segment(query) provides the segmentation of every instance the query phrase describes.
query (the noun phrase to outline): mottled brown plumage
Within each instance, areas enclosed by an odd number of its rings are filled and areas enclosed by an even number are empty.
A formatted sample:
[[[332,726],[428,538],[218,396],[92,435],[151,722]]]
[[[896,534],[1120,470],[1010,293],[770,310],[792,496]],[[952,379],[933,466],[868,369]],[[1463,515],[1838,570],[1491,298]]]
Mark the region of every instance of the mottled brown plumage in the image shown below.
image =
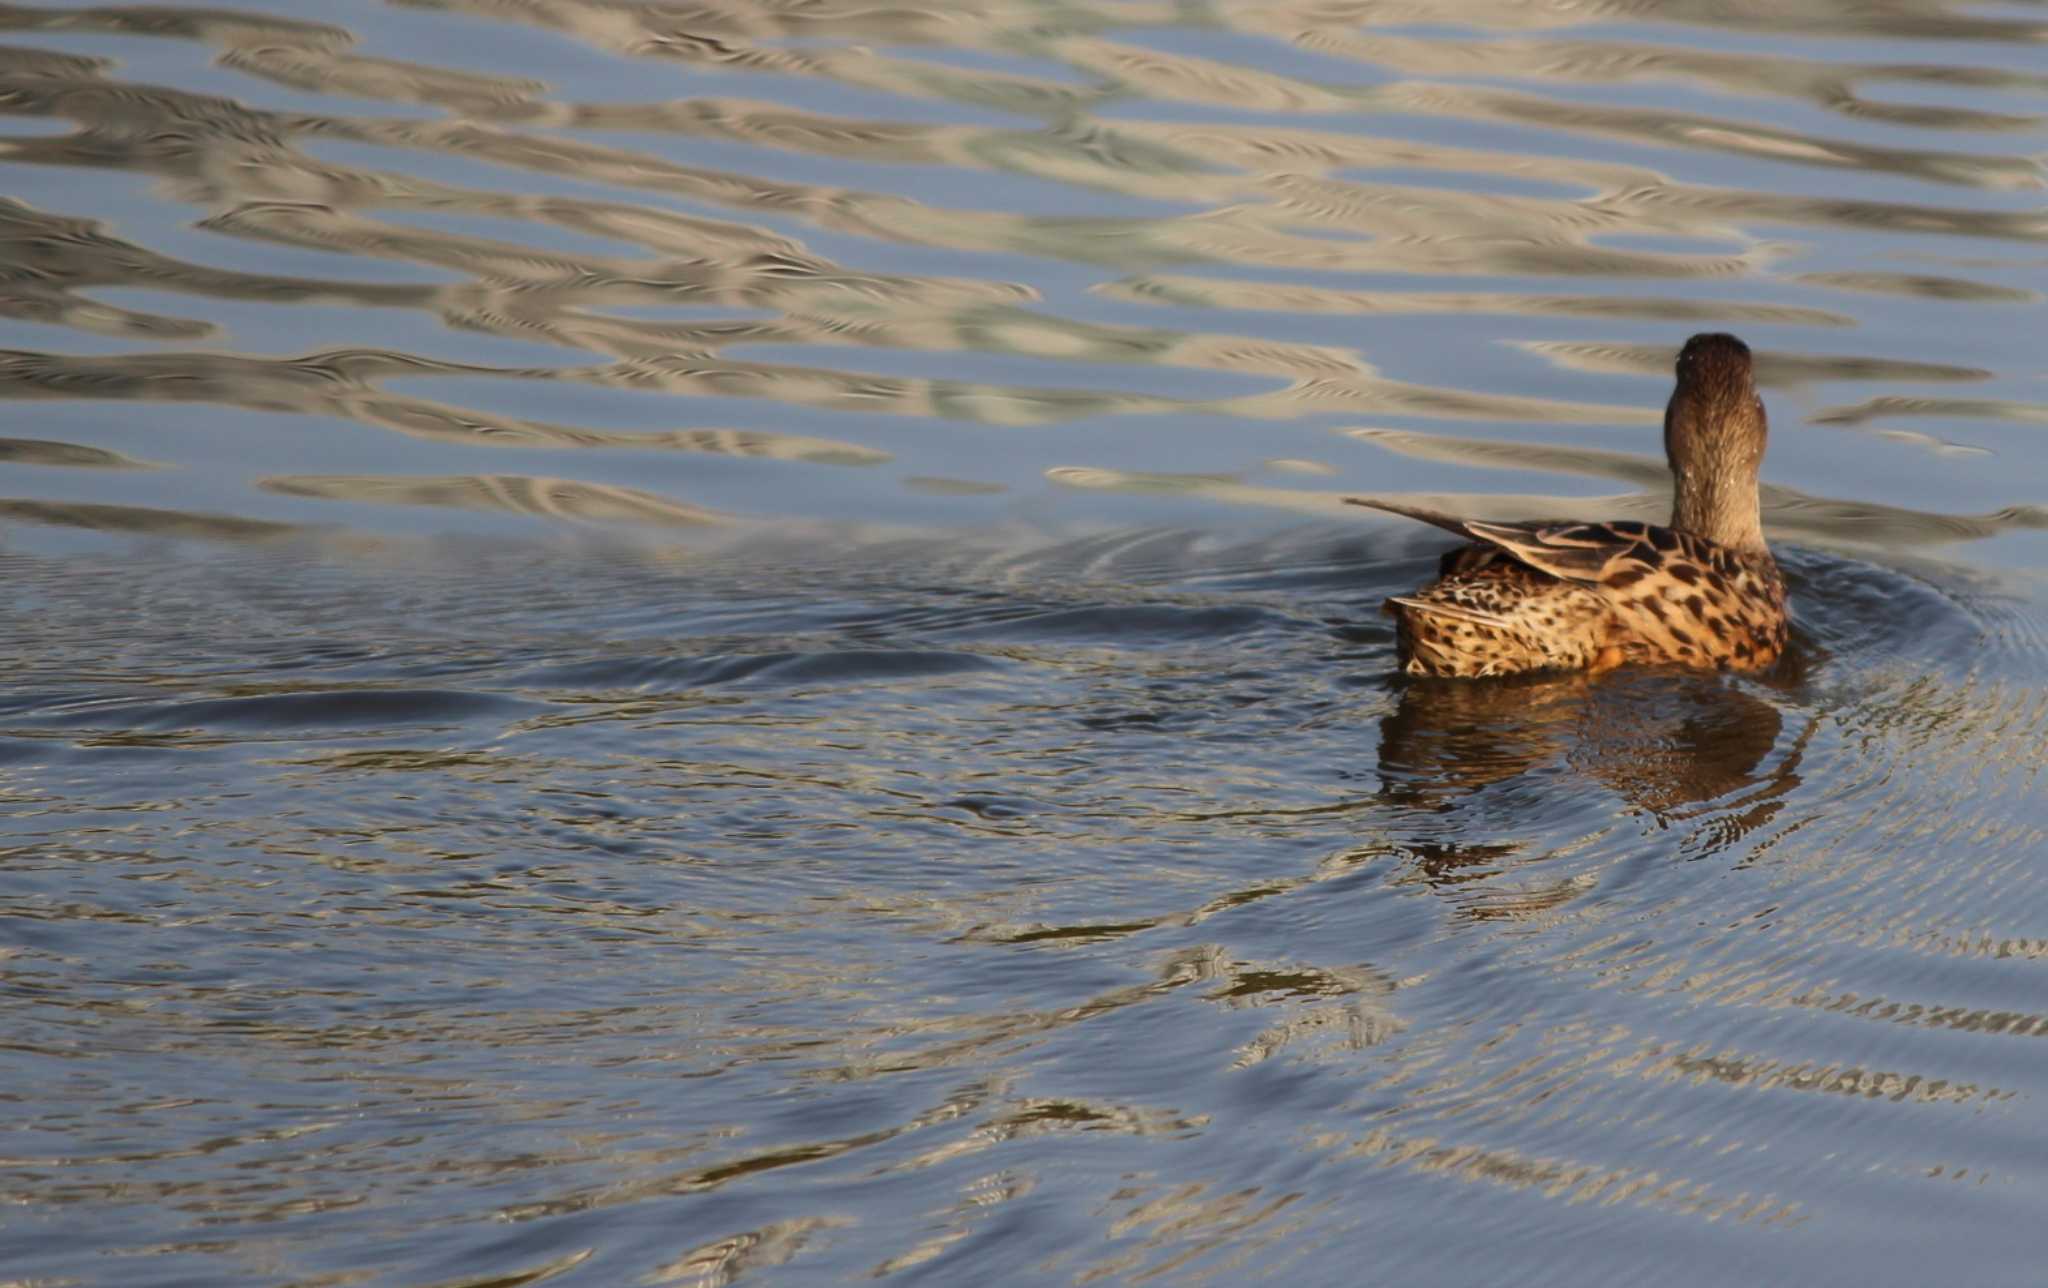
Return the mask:
[[[1767,440],[1767,418],[1754,386],[1751,353],[1741,341],[1725,333],[1692,336],[1678,356],[1676,386],[1665,415],[1665,447],[1674,477],[1673,516],[1669,527],[1630,522],[1489,524],[1384,501],[1350,497],[1351,503],[1402,514],[1446,529],[1473,541],[1444,555],[1437,579],[1412,595],[1394,596],[1385,605],[1398,622],[1398,652],[1403,671],[1416,675],[1479,677],[1548,669],[1603,669],[1624,663],[1671,664],[1704,669],[1753,670],[1772,665],[1785,647],[1787,632],[1784,585],[1762,535],[1757,476]]]

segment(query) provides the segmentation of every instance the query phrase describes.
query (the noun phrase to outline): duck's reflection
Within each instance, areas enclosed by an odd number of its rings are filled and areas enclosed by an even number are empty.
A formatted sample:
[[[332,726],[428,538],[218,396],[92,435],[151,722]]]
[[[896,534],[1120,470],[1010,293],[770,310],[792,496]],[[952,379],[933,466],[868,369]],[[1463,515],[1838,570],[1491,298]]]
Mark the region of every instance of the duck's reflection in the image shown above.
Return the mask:
[[[1397,709],[1382,721],[1379,772],[1383,801],[1440,818],[1410,842],[1422,876],[1433,884],[1456,884],[1499,866],[1517,847],[1466,839],[1466,819],[1457,827],[1458,843],[1447,847],[1441,816],[1461,814],[1518,780],[1543,775],[1542,798],[1554,802],[1559,791],[1604,790],[1665,828],[1685,828],[1698,838],[1690,853],[1724,850],[1768,823],[1800,779],[1798,768],[1810,724],[1777,756],[1785,718],[1768,697],[1723,676],[1655,670],[1624,670],[1602,675],[1540,675],[1505,681],[1406,680]],[[1803,663],[1795,657],[1769,679],[1770,688],[1794,688]]]

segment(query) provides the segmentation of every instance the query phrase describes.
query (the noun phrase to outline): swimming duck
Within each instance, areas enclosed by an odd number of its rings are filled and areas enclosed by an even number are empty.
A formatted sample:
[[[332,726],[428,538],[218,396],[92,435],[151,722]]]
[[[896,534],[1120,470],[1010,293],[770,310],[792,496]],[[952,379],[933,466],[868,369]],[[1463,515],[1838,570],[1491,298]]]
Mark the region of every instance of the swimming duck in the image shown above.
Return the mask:
[[[1483,677],[1550,669],[1602,670],[1628,662],[1743,671],[1770,666],[1788,640],[1784,585],[1761,528],[1758,477],[1769,427],[1756,390],[1750,349],[1733,335],[1710,333],[1689,338],[1676,360],[1676,384],[1664,418],[1665,449],[1674,479],[1674,509],[1668,527],[1627,521],[1486,523],[1392,502],[1350,497],[1349,502],[1422,520],[1471,540],[1443,556],[1437,579],[1414,593],[1388,598],[1384,609],[1397,619],[1399,664],[1411,676]]]

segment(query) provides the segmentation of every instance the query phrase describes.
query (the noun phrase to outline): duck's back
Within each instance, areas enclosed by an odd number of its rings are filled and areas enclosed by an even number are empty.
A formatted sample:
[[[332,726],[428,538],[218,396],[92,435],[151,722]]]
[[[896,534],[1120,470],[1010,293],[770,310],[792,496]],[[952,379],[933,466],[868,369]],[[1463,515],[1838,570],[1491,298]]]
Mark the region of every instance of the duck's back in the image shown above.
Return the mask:
[[[1746,671],[1770,667],[1784,651],[1788,636],[1784,586],[1775,563],[1768,555],[1746,555],[1693,534],[1664,527],[1632,524],[1613,527],[1641,529],[1640,541],[1632,560],[1603,579],[1599,587],[1612,603],[1615,635],[1627,661]]]
[[[1468,677],[1503,675],[1542,669],[1600,669],[1624,663],[1667,664],[1728,670],[1756,670],[1774,663],[1786,643],[1783,584],[1770,557],[1742,554],[1692,534],[1641,523],[1504,525],[1459,523],[1478,542],[1447,553],[1436,580],[1413,595],[1390,598],[1386,609],[1397,617],[1399,661],[1408,674]]]

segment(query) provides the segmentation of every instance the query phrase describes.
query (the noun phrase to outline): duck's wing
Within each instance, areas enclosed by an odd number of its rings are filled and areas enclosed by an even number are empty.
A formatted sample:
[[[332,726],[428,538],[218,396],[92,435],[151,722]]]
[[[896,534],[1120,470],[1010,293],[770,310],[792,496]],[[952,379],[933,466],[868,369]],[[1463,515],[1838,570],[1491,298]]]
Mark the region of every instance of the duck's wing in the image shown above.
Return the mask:
[[[1619,577],[1624,585],[1658,570],[1680,546],[1680,538],[1670,530],[1637,522],[1575,523],[1567,522],[1496,523],[1465,519],[1439,511],[1380,500],[1352,497],[1346,502],[1413,518],[1496,549],[1519,562],[1564,580],[1590,584],[1609,584]]]
[[[1664,567],[1668,553],[1678,549],[1678,541],[1671,531],[1636,522],[1498,524],[1472,521],[1465,526],[1474,538],[1500,549],[1518,561],[1565,580],[1621,588]],[[1660,535],[1666,539],[1661,545],[1656,539]]]

